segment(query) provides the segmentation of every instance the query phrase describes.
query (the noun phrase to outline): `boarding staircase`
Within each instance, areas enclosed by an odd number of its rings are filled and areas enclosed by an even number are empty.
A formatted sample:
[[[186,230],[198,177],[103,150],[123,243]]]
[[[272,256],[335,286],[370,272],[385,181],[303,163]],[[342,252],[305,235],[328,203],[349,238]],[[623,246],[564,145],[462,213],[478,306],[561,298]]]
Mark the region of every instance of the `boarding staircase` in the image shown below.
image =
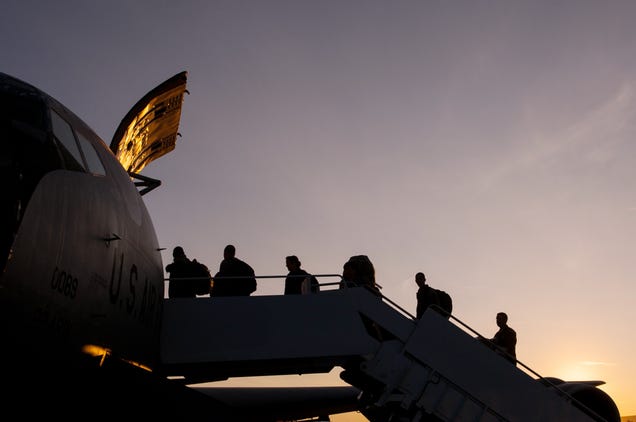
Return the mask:
[[[289,374],[326,373],[337,367],[342,367],[341,378],[361,391],[358,408],[371,421],[593,421],[606,420],[546,379],[541,377],[520,362],[515,365],[484,344],[469,327],[451,315],[429,308],[420,319],[416,319],[396,304],[362,287],[324,290],[317,294],[183,299],[166,299],[164,303],[161,357],[166,375],[182,377],[185,383],[191,384],[234,377]]]

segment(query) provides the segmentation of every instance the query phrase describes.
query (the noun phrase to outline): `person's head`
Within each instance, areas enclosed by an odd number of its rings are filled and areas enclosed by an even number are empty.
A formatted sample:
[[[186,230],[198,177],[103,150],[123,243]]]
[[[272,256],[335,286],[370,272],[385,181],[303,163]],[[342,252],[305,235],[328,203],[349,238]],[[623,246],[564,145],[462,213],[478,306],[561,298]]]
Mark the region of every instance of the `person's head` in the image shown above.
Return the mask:
[[[301,263],[298,257],[294,255],[291,255],[286,257],[286,266],[289,271],[297,270],[301,268]]]
[[[424,273],[420,272],[417,272],[415,276],[415,280],[416,284],[420,287],[424,287],[424,286],[426,283],[426,278]]]
[[[508,318],[507,314],[503,312],[499,312],[496,316],[496,320],[497,326],[502,327],[506,325]]]
[[[234,246],[230,244],[225,247],[224,250],[223,254],[225,259],[235,257],[236,251]]]
[[[355,267],[354,266],[352,262],[348,261],[343,265],[343,272],[342,276],[343,280],[350,281],[355,281],[356,277]]]
[[[172,254],[174,259],[175,258],[183,258],[186,256],[184,250],[181,246],[178,246],[174,248]]]
[[[375,272],[374,267],[367,255],[359,255],[353,256],[343,265],[343,280],[352,281],[359,284],[375,285]]]

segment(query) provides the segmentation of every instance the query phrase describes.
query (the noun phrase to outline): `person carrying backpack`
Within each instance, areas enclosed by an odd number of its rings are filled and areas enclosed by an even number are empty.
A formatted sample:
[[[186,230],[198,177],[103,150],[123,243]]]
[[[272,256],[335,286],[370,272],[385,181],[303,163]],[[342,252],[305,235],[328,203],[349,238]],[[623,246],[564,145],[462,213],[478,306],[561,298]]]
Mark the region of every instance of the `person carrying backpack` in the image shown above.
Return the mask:
[[[425,274],[419,271],[415,276],[415,281],[418,286],[418,290],[416,294],[417,301],[416,314],[416,318],[419,319],[430,305],[436,305],[444,311],[447,318],[452,312],[452,299],[448,293],[442,290],[436,289],[427,284]]]
[[[313,293],[317,293],[321,290],[317,279],[306,271],[301,268],[301,263],[299,259],[296,255],[290,255],[285,258],[288,274],[285,281],[284,295],[297,294],[303,294],[305,284],[308,292]]]
[[[197,297],[193,287],[187,278],[189,275],[189,270],[191,262],[189,258],[185,255],[184,249],[180,246],[178,246],[173,249],[173,262],[165,267],[165,271],[170,274],[169,279],[169,287],[168,294],[169,298],[186,297]]]
[[[186,255],[182,246],[178,246],[173,249],[173,262],[166,266],[165,270],[170,274],[168,294],[169,298],[184,297],[194,298],[198,295],[209,294],[211,277],[207,266],[199,262],[196,259],[190,260]]]
[[[210,297],[237,296],[249,296],[256,290],[257,284],[254,270],[250,265],[236,257],[236,248],[232,245],[227,245],[224,249],[224,258],[219,267],[219,271],[213,276],[213,286],[210,292]]]

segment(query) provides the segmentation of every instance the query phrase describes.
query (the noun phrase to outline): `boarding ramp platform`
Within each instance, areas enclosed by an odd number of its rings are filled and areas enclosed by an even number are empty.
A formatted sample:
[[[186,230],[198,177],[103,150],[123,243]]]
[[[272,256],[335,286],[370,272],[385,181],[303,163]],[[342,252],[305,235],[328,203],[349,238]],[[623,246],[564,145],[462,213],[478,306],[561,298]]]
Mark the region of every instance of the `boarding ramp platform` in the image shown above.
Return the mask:
[[[317,294],[183,299],[165,299],[160,353],[165,375],[182,377],[186,385],[235,377],[329,372],[335,367],[342,367],[341,379],[362,391],[359,399],[361,412],[371,421],[593,421],[606,420],[548,381],[512,363],[486,346],[454,319],[429,308],[419,321],[387,299],[361,287],[323,291]]]

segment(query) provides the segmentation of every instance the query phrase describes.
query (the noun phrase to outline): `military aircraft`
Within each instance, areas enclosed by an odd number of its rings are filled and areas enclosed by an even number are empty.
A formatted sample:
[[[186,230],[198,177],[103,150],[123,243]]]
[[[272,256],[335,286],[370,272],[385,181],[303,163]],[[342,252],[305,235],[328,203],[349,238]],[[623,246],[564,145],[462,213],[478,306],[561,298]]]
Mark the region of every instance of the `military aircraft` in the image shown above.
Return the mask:
[[[181,72],[157,86],[136,103],[122,121],[109,147],[91,128],[62,104],[32,85],[0,72],[0,168],[4,188],[1,208],[0,261],[0,321],[3,340],[0,350],[0,364],[5,404],[15,405],[17,411],[34,416],[68,415],[81,416],[86,406],[92,407],[91,417],[108,418],[130,415],[149,416],[208,416],[208,420],[241,420],[241,408],[233,408],[155,373],[160,364],[159,348],[164,297],[163,265],[155,229],[142,197],[161,182],[138,174],[144,166],[174,149],[188,73]],[[342,407],[336,389],[324,389],[318,399],[322,403],[320,411],[307,403],[307,412],[297,411],[291,415],[297,418],[355,408],[355,395],[350,388],[343,396],[349,403]],[[276,420],[276,409],[262,410],[255,406],[262,420]],[[243,397],[263,397],[268,391],[243,389]],[[309,391],[299,399],[297,392],[290,402],[310,399],[314,393]],[[285,396],[292,393],[284,390],[273,390]],[[279,402],[281,416],[284,403]],[[333,404],[323,402],[330,397]]]
[[[10,75],[0,73],[0,176],[4,186],[1,205],[0,260],[0,369],[4,410],[25,417],[89,418],[93,419],[173,417],[185,420],[203,417],[212,421],[282,421],[306,419],[359,410],[371,421],[408,420],[545,420],[618,421],[616,404],[592,382],[569,382],[522,372],[462,330],[460,323],[431,309],[419,321],[384,296],[361,287],[336,289],[310,295],[164,299],[163,265],[157,236],[142,196],[160,185],[160,181],[139,174],[145,166],[175,148],[188,73],[182,71],[157,86],[137,102],[122,120],[109,145],[69,109],[43,91]],[[352,387],[222,389],[200,384],[232,377],[330,372],[336,366],[344,369],[340,377]]]

